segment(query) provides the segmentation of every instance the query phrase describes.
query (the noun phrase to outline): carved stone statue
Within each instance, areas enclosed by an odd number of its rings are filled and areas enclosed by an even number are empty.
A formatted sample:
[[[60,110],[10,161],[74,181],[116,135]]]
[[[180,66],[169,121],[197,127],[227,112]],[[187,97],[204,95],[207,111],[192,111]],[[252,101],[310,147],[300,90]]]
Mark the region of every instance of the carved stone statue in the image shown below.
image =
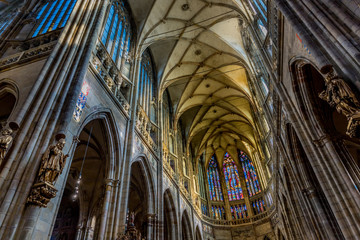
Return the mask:
[[[133,212],[131,212],[129,218],[129,226],[134,226],[135,217],[135,213]]]
[[[12,135],[11,135],[13,131],[10,129],[6,128],[2,130],[2,134],[0,137],[0,165],[1,165],[3,160],[4,160],[6,154],[13,140],[13,139]]]
[[[49,201],[56,196],[57,189],[54,186],[55,183],[59,176],[62,172],[64,168],[68,155],[65,155],[62,151],[64,147],[65,143],[65,138],[60,138],[56,144],[48,147],[43,156],[36,182],[35,182],[27,199],[27,203],[35,205],[42,207],[46,207]]]
[[[322,91],[318,96],[329,103],[331,107],[335,107],[338,112],[346,116],[348,120],[347,134],[351,137],[355,136],[357,131],[356,129],[360,122],[360,104],[358,100],[352,90],[343,79],[340,78],[335,74],[333,69],[330,69],[325,79],[326,90]]]
[[[65,144],[65,139],[62,138],[54,145],[49,146],[42,158],[42,161],[40,169],[38,174],[39,178],[40,181],[47,182],[53,184],[57,179],[60,174],[61,174],[66,162],[66,158],[69,156],[63,154],[62,150]]]

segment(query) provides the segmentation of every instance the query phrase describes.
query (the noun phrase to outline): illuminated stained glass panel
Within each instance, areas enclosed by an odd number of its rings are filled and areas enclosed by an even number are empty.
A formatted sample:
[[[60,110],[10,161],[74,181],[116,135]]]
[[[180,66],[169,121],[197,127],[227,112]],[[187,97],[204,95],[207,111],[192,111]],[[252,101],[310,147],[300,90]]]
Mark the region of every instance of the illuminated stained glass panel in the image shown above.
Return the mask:
[[[207,172],[208,177],[208,181],[210,198],[211,201],[223,201],[223,195],[221,190],[220,177],[219,179],[218,165],[214,155],[210,160]]]
[[[225,210],[223,206],[214,206],[213,204],[212,209],[212,217],[215,219],[224,220],[226,219],[226,215]]]
[[[256,215],[262,213],[266,211],[266,208],[264,200],[261,198],[259,199],[258,199],[252,202],[252,206],[254,214]]]
[[[82,112],[85,107],[87,100],[90,88],[88,84],[84,80],[82,88],[77,101],[76,103],[76,107],[73,114],[74,120],[78,122],[80,121]]]
[[[64,27],[67,22],[74,7],[77,1],[78,0],[57,0],[53,1],[47,1],[39,10],[37,14],[36,19],[38,23],[36,28],[32,36],[33,37]]]
[[[240,183],[239,175],[237,167],[234,161],[231,156],[227,153],[226,152],[224,159],[223,168],[225,179],[227,189],[228,193],[229,201],[239,200],[244,198],[243,195],[242,189]]]
[[[241,162],[243,169],[244,174],[247,188],[250,197],[251,197],[261,192],[261,191],[258,178],[253,164],[249,157],[243,152],[241,151],[239,151],[239,158]]]
[[[232,218],[233,220],[238,219],[243,219],[248,217],[247,209],[245,204],[237,204],[239,205],[235,205],[231,206],[231,210]]]

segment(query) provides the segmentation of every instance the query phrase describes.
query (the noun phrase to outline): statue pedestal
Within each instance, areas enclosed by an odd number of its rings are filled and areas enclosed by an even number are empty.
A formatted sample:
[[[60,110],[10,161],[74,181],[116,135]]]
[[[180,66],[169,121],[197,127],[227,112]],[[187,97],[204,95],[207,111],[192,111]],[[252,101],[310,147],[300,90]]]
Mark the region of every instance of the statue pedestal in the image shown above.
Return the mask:
[[[32,186],[32,188],[28,198],[27,199],[27,203],[30,204],[42,207],[47,207],[48,202],[53,198],[56,196],[57,190],[51,183],[47,182],[38,182]]]
[[[359,130],[360,124],[360,111],[359,111],[355,113],[347,120],[349,120],[347,128],[347,135],[349,135],[351,137],[360,137],[360,128]]]

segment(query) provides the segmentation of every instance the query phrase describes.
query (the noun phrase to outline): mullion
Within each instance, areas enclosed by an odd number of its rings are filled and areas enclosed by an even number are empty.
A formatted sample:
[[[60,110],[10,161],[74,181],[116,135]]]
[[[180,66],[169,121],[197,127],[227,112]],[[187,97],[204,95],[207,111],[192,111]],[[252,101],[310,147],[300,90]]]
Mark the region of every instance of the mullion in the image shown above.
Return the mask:
[[[118,26],[119,16],[120,15],[116,14],[114,20],[111,30],[110,35],[109,41],[107,47],[108,52],[110,55],[111,56],[112,54],[114,43],[116,39],[116,33],[118,29]]]
[[[267,23],[267,18],[261,9],[259,5],[256,0],[253,0],[253,2],[256,6],[258,14],[259,12],[261,16],[259,17],[262,17],[265,23],[266,21]]]
[[[57,0],[53,2],[53,5],[51,9],[48,13],[49,13],[46,18],[46,20],[42,26],[39,32],[39,34],[43,34],[46,33],[47,25],[50,24],[51,24],[51,19],[55,13],[56,11],[57,6],[58,8],[59,1]]]
[[[45,9],[48,10],[43,18],[43,19],[38,26],[32,37],[33,37],[37,36],[42,29],[42,28],[46,21],[52,11],[54,6],[55,6],[57,1],[54,1],[50,6],[49,4],[49,9]]]
[[[124,42],[126,39],[126,32],[127,34],[126,28],[127,30],[126,25],[124,25],[124,29],[120,45],[119,56],[120,57],[122,58],[124,51],[123,52],[124,48]]]
[[[67,9],[64,19],[62,22],[61,27],[64,27],[69,18],[72,11],[77,0],[73,0],[72,4],[70,5],[69,9]]]
[[[50,18],[44,28],[42,32],[42,34],[47,33],[45,32],[51,31],[51,26],[54,21],[58,15],[59,14],[59,10],[60,10],[64,3],[64,2],[65,1],[62,0],[58,1],[57,6],[54,10]]]
[[[55,21],[52,29],[55,30],[57,29],[58,25],[59,25],[61,20],[63,19],[64,15],[70,4],[71,0],[66,0],[66,3],[65,1],[64,5],[59,13],[57,18],[56,21]]]
[[[106,48],[107,49],[108,49],[109,41],[111,37],[111,33],[114,26],[113,25],[115,20],[116,14],[116,12],[114,12],[114,13],[111,20],[111,24],[109,30],[108,34],[107,32],[107,36],[106,43],[104,44]]]
[[[121,40],[121,37],[123,29],[123,22],[124,21],[120,20],[120,25],[119,23],[118,29],[116,34],[116,38],[113,54],[112,59],[113,57],[114,62],[118,62],[119,53],[118,49],[119,51],[119,44]]]
[[[102,36],[101,40],[103,43],[105,47],[106,45],[106,43],[109,31],[110,31],[111,23],[115,13],[114,5],[112,5],[110,11],[109,10],[109,15],[105,24],[105,25]]]

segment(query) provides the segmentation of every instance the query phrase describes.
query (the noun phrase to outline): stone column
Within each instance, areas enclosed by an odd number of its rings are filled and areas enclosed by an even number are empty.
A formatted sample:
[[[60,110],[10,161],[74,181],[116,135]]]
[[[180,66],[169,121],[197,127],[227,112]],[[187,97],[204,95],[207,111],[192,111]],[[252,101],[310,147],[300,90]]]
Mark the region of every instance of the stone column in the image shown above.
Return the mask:
[[[111,179],[107,179],[106,182],[105,189],[106,187],[105,193],[103,205],[102,213],[100,221],[99,238],[100,239],[104,239],[105,235],[106,224],[108,219],[107,219],[109,207],[111,196],[112,188],[113,184],[113,180]]]

